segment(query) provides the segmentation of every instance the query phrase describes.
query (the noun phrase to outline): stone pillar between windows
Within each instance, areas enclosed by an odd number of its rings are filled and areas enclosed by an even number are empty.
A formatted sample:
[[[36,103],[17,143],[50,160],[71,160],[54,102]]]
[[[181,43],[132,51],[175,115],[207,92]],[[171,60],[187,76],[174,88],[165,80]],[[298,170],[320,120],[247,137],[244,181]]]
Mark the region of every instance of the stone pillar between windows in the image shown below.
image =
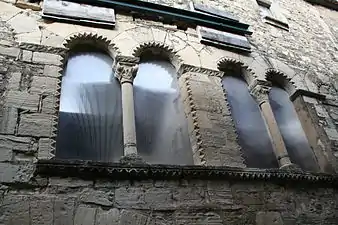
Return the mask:
[[[133,60],[127,60],[125,61],[121,60],[116,64],[115,71],[115,75],[119,80],[121,85],[122,99],[122,107],[123,127],[124,149],[124,157],[119,161],[129,163],[142,162],[141,158],[138,154],[137,149],[136,133],[135,120],[134,100],[133,93],[133,81],[136,75],[138,68],[136,59],[134,63]]]
[[[251,93],[255,98],[259,104],[262,114],[267,126],[273,144],[273,148],[279,164],[280,169],[284,169],[295,168],[290,159],[287,151],[281,134],[279,129],[270,104],[269,101],[268,94],[270,90],[270,87],[258,84],[251,88]]]

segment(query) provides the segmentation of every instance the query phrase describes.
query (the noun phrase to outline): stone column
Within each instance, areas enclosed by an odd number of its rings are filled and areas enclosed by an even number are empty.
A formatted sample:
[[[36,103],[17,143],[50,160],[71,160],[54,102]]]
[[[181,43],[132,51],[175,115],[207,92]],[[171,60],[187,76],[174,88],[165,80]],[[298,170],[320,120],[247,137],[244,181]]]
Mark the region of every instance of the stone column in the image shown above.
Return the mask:
[[[133,81],[136,75],[138,68],[137,64],[137,60],[130,60],[132,59],[126,60],[120,59],[115,66],[115,75],[119,80],[121,85],[122,99],[123,127],[124,147],[124,156],[120,161],[127,162],[139,162],[141,158],[138,156],[137,151],[136,133],[135,120],[134,104],[133,91]]]
[[[271,106],[269,102],[268,94],[270,90],[270,87],[261,84],[257,84],[251,89],[251,93],[255,98],[259,104],[262,114],[267,126],[268,130],[270,134],[273,146],[279,165],[281,169],[295,167],[291,162],[282,137],[272,110]]]

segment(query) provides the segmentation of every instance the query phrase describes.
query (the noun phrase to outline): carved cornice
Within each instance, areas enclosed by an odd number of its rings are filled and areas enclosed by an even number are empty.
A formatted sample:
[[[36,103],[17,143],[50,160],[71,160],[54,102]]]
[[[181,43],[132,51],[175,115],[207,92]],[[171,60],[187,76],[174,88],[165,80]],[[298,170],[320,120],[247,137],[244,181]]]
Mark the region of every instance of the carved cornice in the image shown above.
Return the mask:
[[[27,50],[35,52],[43,52],[48,53],[61,55],[66,53],[67,51],[67,49],[63,48],[59,48],[55,47],[40,45],[38,44],[26,43],[23,42],[19,44],[19,47],[24,50]]]
[[[105,178],[117,180],[126,180],[133,179],[137,180],[148,179],[156,180],[173,179],[185,179],[214,180],[260,180],[265,182],[268,181],[282,183],[292,183],[296,181],[316,184],[322,186],[334,186],[338,185],[338,176],[335,174],[313,173],[309,173],[298,171],[287,171],[276,169],[255,169],[247,168],[245,169],[239,168],[208,166],[186,166],[164,165],[128,165],[109,163],[103,163],[84,161],[60,160],[40,160],[37,162],[36,173],[37,174],[44,176],[79,177],[85,179],[96,179]]]
[[[198,67],[191,65],[186,64],[182,64],[179,69],[179,73],[178,71],[179,76],[188,72],[191,72],[203,74],[209,76],[214,76],[221,77],[223,76],[223,72],[222,72],[215,70],[208,69],[200,67]]]
[[[115,76],[117,77],[121,84],[125,83],[126,82],[132,83],[137,73],[138,67],[139,58],[135,57],[117,56],[116,58],[116,62],[114,66]]]

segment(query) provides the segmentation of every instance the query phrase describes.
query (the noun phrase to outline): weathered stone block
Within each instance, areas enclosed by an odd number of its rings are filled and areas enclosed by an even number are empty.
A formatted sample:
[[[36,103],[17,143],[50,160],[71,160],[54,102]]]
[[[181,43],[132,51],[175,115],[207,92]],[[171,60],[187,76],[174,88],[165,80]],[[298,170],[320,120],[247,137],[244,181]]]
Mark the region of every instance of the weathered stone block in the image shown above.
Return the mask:
[[[2,162],[11,161],[12,159],[12,149],[10,148],[2,147],[1,145],[0,150],[0,162]]]
[[[49,95],[45,97],[43,97],[42,102],[42,108],[41,106],[42,113],[51,114],[55,114],[56,111],[55,106],[56,97],[53,95]]]
[[[283,225],[283,222],[281,216],[279,212],[258,212],[256,215],[256,225]]]
[[[20,86],[21,78],[21,73],[17,72],[15,73],[11,73],[10,76],[7,87],[7,91],[9,89],[15,90],[19,90]]]
[[[85,189],[81,194],[80,196],[80,200],[84,203],[97,204],[95,205],[106,206],[112,206],[113,204],[112,199],[113,201],[114,195],[114,193],[112,192],[106,191],[108,192],[102,191],[89,189]]]
[[[122,209],[121,214],[120,225],[146,225],[148,217],[140,213],[135,211],[123,210]]]
[[[11,107],[22,109],[26,109],[32,111],[37,111],[39,103],[39,95],[35,94],[31,94],[27,92],[17,91],[8,91],[5,98],[5,104],[6,106]]]
[[[175,207],[175,203],[172,197],[173,193],[172,194],[172,189],[166,188],[150,188],[146,190],[145,197],[145,204],[151,208],[160,210],[161,209],[165,210],[166,209],[171,209]]]
[[[75,204],[74,199],[70,198],[64,199],[56,198],[54,202],[54,225],[64,225],[73,224],[73,220],[74,210]]]
[[[53,225],[53,203],[54,199],[52,197],[48,196],[41,196],[35,197],[35,196],[31,198],[30,203],[30,210],[31,224],[38,225]]]
[[[82,187],[92,186],[93,185],[93,181],[82,180],[80,179],[65,178],[61,178],[51,177],[49,181],[50,185],[52,186],[69,187],[71,188]]]
[[[178,205],[183,207],[184,206],[200,206],[205,204],[206,202],[205,195],[205,191],[202,189],[204,188],[196,187],[195,188],[189,187],[183,187],[185,188],[180,188],[175,190],[173,194],[174,201],[175,199]]]
[[[30,225],[29,205],[29,201],[28,196],[20,195],[16,193],[9,193],[4,196],[4,197],[3,201],[0,207],[0,224],[17,225]]]
[[[54,77],[56,78],[61,76],[62,75],[58,72],[62,69],[60,67],[56,66],[49,65],[45,65],[43,73],[44,76],[49,77]]]
[[[14,134],[15,132],[16,127],[17,123],[18,113],[17,109],[10,107],[2,107],[0,110],[0,133],[5,134]]]
[[[13,182],[27,182],[32,175],[33,169],[33,165],[26,164],[22,165],[14,165],[7,163],[0,163],[0,182],[12,183]]]
[[[38,137],[50,137],[52,134],[52,129],[53,117],[52,115],[33,113],[35,114],[22,114],[21,117],[18,132],[19,135],[26,135]]]
[[[56,94],[58,80],[54,78],[48,77],[33,76],[30,91],[31,93],[48,94]]]
[[[14,57],[18,57],[20,53],[20,49],[19,48],[11,47],[6,47],[0,46],[0,54],[9,56]]]
[[[22,53],[22,61],[27,62],[31,62],[32,60],[33,52],[31,51],[23,50]]]
[[[49,53],[35,52],[33,54],[33,62],[37,63],[46,64],[57,65],[61,65],[61,56]]]
[[[124,187],[120,187],[115,190],[115,201],[117,206],[125,208],[125,207],[136,208],[144,208],[145,201],[144,200],[144,193],[142,188],[133,188],[135,187],[128,188]]]
[[[40,138],[39,141],[38,155],[38,159],[50,159],[54,156],[51,151],[52,151],[52,140],[48,138]]]
[[[19,137],[7,135],[0,135],[0,148],[7,148],[12,150],[17,151],[25,152],[33,150],[31,147],[32,138],[26,137]]]
[[[95,218],[96,210],[95,208],[91,208],[81,205],[76,209],[74,220],[74,225],[91,225],[95,224]]]
[[[102,210],[104,209],[99,208],[97,214],[97,216],[96,225],[106,225],[119,224],[120,215],[120,211],[119,210],[115,208],[107,210]]]

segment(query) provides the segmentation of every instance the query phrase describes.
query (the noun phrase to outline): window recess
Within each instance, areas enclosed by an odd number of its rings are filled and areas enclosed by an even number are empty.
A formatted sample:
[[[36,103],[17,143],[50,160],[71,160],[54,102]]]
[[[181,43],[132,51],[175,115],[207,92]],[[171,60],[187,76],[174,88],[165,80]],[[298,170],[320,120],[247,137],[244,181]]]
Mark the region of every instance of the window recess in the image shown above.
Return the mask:
[[[48,19],[68,22],[89,24],[98,26],[102,26],[115,27],[115,12],[113,8],[109,8],[96,6],[74,2],[59,0],[44,0],[43,6],[42,17]]]
[[[264,22],[273,26],[289,31],[289,28],[287,20],[283,14],[282,13],[280,8],[276,2],[268,0],[256,0],[258,5],[259,5]]]
[[[251,52],[250,44],[245,34],[240,34],[229,31],[222,30],[218,29],[213,29],[201,26],[197,26],[197,30],[200,37],[201,43],[215,46],[224,48],[235,51],[242,52]],[[191,2],[190,5],[190,10],[198,12],[201,14],[205,14],[212,15],[219,18],[222,18],[228,21],[239,22],[238,18],[234,16],[230,13],[216,8],[200,4]]]

